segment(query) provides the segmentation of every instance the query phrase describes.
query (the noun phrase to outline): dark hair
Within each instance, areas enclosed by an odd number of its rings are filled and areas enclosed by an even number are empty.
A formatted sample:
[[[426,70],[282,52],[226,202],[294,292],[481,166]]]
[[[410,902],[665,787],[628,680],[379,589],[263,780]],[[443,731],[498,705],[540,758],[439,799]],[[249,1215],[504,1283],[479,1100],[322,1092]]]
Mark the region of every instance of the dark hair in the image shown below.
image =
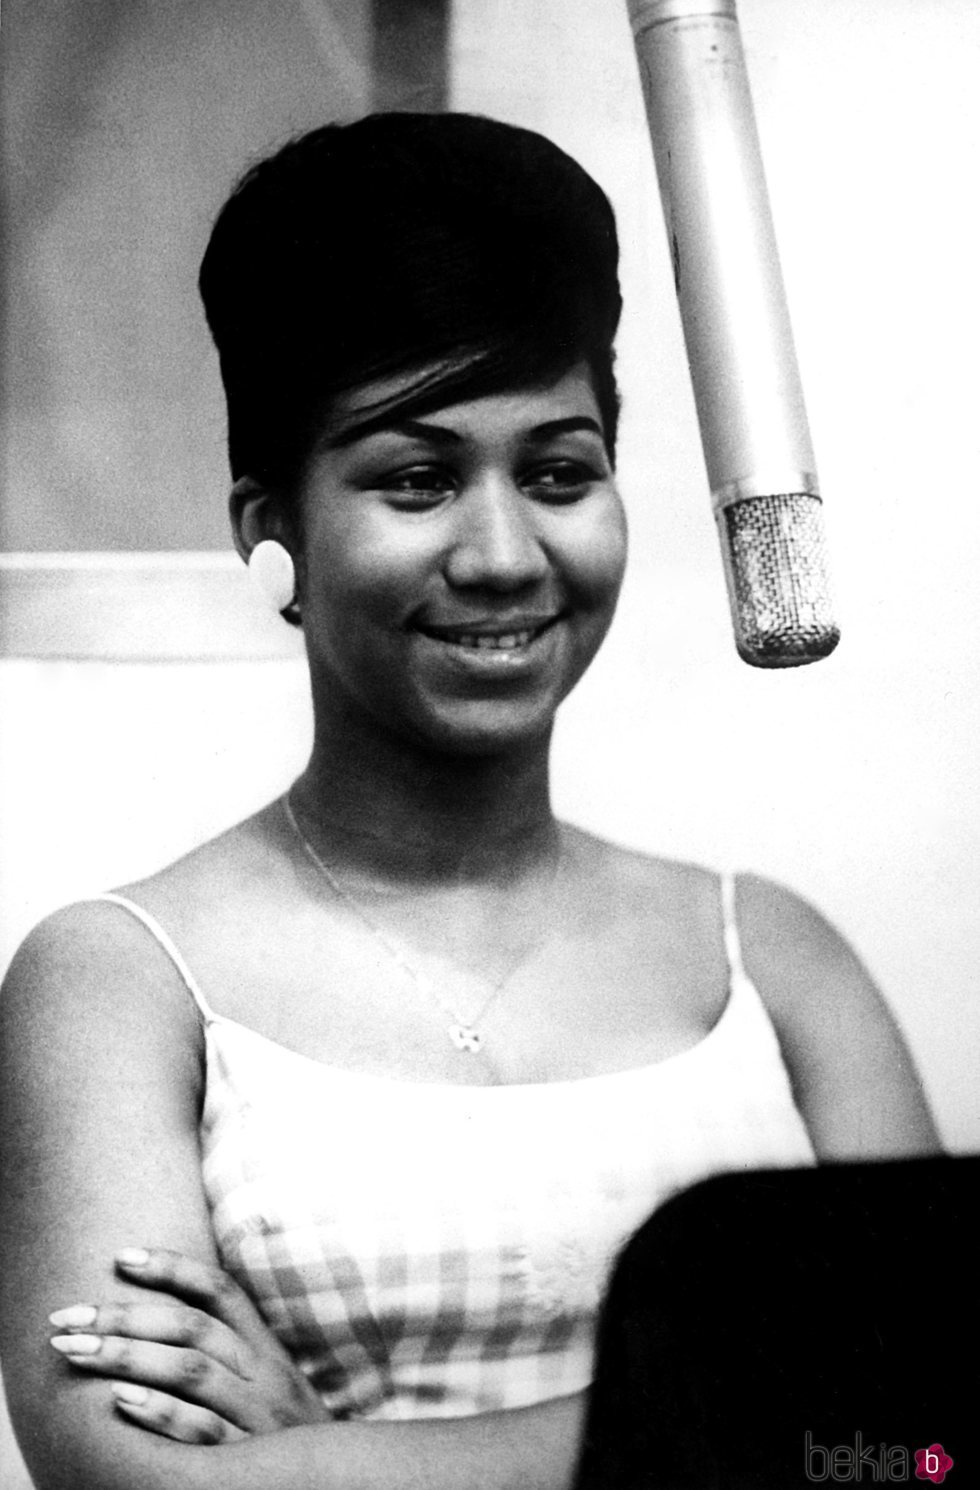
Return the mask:
[[[621,310],[615,221],[608,199],[587,173],[557,146],[529,131],[473,115],[379,114],[345,125],[329,124],[294,140],[246,172],[216,221],[200,270],[200,292],[219,356],[227,400],[229,454],[233,477],[247,474],[286,491],[299,474],[331,398],[369,380],[417,370],[420,376],[389,407],[416,414],[464,398],[543,382],[585,359],[591,370],[610,455],[614,450],[618,413],[612,346]]]

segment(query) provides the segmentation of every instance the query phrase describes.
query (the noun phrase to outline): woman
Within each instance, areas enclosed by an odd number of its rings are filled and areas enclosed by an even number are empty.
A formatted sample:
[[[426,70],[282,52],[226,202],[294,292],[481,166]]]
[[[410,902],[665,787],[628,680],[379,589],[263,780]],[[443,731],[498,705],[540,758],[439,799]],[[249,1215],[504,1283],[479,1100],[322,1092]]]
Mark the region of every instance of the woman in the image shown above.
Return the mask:
[[[381,116],[307,135],[249,173],[220,215],[202,267],[201,288],[228,396],[234,538],[277,608],[304,628],[316,721],[310,765],[284,798],[144,883],[56,914],[31,935],[12,967],[4,1000],[8,1256],[3,1323],[12,1409],[38,1487],[339,1487],[567,1485],[573,1472],[598,1300],[616,1248],[665,1196],[714,1170],[932,1150],[936,1138],[902,1038],[855,957],[815,912],[775,885],[633,854],[555,820],[548,797],[548,751],[555,711],[594,657],[613,615],[625,558],[625,524],[613,473],[618,402],[611,362],[620,306],[614,221],[602,191],[561,151],[529,132],[466,116]]]

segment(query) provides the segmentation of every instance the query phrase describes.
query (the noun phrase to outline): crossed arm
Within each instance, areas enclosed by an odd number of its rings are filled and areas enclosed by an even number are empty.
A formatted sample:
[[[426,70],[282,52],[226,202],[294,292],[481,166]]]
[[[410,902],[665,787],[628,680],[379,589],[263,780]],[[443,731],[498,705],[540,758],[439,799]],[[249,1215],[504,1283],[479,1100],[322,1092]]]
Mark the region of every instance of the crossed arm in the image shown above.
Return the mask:
[[[59,913],[28,940],[11,967],[0,1006],[0,1065],[4,1267],[0,1271],[0,1338],[11,1416],[37,1490],[330,1490],[559,1490],[570,1482],[576,1458],[583,1399],[572,1397],[534,1407],[459,1419],[380,1423],[326,1422],[319,1402],[247,1301],[222,1279],[202,1190],[197,1135],[201,1082],[200,1032],[192,1005],[165,958],[108,906],[83,906]],[[181,1403],[170,1420],[119,1405],[111,1381],[141,1382]],[[117,1253],[147,1243],[188,1260],[181,1275],[161,1279],[153,1268],[115,1268]],[[74,1363],[49,1344],[52,1334],[101,1338],[101,1349]],[[73,1305],[106,1308],[88,1327],[50,1325],[49,1314]],[[143,1344],[108,1331],[125,1327],[151,1337]],[[167,1433],[195,1433],[204,1424],[204,1439],[185,1443]],[[190,1420],[187,1397],[203,1405]],[[162,1287],[146,1288],[152,1273]]]

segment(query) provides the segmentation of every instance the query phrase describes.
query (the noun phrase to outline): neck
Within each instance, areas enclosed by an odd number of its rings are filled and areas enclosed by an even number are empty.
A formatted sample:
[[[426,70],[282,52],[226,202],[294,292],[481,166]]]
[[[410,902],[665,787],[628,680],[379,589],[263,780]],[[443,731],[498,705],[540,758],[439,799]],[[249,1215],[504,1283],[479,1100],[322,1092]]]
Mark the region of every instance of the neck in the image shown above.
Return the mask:
[[[343,732],[318,719],[311,762],[292,790],[292,803],[306,835],[329,862],[377,878],[450,883],[516,877],[555,853],[558,829],[550,807],[548,736],[506,752],[487,756],[453,756],[428,750],[374,731],[352,730],[345,719]]]

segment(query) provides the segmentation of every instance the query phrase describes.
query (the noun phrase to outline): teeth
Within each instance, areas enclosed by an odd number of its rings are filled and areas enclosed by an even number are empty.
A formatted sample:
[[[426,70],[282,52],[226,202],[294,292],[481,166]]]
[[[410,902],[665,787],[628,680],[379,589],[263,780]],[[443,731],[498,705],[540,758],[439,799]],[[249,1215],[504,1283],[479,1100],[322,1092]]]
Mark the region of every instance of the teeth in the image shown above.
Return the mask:
[[[512,650],[528,644],[535,634],[533,629],[519,632],[499,635],[475,634],[464,634],[452,639],[455,644],[482,650]]]
[[[531,642],[546,628],[541,625],[514,632],[497,634],[473,633],[428,632],[434,638],[448,644],[478,650],[516,650],[526,646]]]

